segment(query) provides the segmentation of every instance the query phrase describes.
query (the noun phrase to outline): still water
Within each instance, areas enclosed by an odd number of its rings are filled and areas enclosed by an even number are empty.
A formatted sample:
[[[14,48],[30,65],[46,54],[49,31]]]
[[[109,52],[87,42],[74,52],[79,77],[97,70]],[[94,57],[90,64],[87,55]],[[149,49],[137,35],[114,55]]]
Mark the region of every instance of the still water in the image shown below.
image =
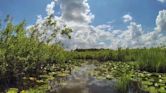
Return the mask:
[[[56,81],[58,80],[50,81],[51,91],[50,89],[49,93],[119,93],[116,87],[115,88],[116,82],[116,80],[99,80],[95,78],[92,77],[89,73],[93,71],[95,68],[95,66],[93,65],[88,65],[84,66],[79,69],[77,69],[73,70],[72,74],[64,79],[60,80],[63,82],[59,83]],[[140,92],[139,90],[139,92],[136,90],[132,88],[126,93],[143,93],[145,92]]]

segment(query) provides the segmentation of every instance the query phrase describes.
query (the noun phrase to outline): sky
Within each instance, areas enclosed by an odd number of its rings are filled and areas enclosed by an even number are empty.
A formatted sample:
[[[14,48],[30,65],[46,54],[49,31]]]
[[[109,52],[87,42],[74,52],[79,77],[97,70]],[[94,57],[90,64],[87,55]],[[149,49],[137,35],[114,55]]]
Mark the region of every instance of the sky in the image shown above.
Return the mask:
[[[115,23],[117,27],[124,27],[121,20],[121,16],[122,16],[125,14],[129,14],[133,16],[137,22],[148,28],[156,26],[155,25],[155,19],[158,14],[158,11],[164,9],[166,9],[166,2],[165,4],[160,2],[156,0],[142,0],[144,1],[136,0],[93,0],[88,0],[88,2],[90,6],[91,11],[95,16],[95,18],[92,23],[94,25],[98,25],[103,24],[107,22],[114,22],[114,25]],[[0,0],[0,19],[4,19],[7,14],[8,16],[8,14],[12,16],[14,21],[17,23],[23,20],[26,20],[28,24],[33,24],[36,20],[36,16],[39,15],[46,15],[45,9],[46,5],[52,0]],[[60,9],[56,8],[57,12],[59,12],[59,10]]]
[[[62,20],[67,24],[73,29],[73,34],[72,32],[73,39],[69,40],[64,39],[60,38],[66,45],[66,47],[71,49],[78,48],[113,48],[122,47],[126,48],[147,47],[158,46],[156,45],[163,44],[166,40],[165,36],[166,28],[166,0],[58,0],[53,1],[49,0],[0,0],[0,19],[4,19],[7,14],[11,15],[14,23],[18,23],[23,20],[26,20],[27,26],[32,25],[39,24],[35,21],[38,20],[37,16],[40,15],[40,21],[44,22],[46,17],[51,12],[55,15],[55,19]]]
[[[45,9],[46,5],[50,2],[52,1],[50,0],[0,0],[0,17],[1,21],[3,19],[5,19],[6,15],[8,15],[12,16],[13,20],[15,23],[19,23],[20,21],[25,20],[27,21],[27,24],[33,24],[35,22],[36,18],[37,15],[42,14],[40,15],[44,15],[46,14]]]
[[[115,22],[117,26],[122,26],[117,24],[122,24],[120,18],[125,14],[130,14],[137,22],[142,24],[143,26],[148,27],[154,27],[155,25],[155,18],[156,18],[158,14],[158,10],[159,11],[163,9],[166,9],[166,2],[165,4],[160,2],[156,0],[103,0],[89,0],[89,3],[91,7],[91,11],[95,16],[94,25],[98,24],[98,25],[102,23],[102,24],[108,21],[117,21]]]

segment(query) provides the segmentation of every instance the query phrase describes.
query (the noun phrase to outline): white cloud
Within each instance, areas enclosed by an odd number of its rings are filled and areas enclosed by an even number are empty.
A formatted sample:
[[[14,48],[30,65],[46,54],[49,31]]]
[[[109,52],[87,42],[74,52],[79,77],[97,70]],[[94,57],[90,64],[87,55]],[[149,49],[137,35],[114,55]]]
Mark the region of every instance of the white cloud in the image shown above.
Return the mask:
[[[96,28],[103,30],[111,31],[113,28],[114,27],[110,24],[104,24],[96,26]]]
[[[125,48],[129,47],[130,48],[138,47],[138,46],[140,47],[142,45],[141,40],[142,39],[140,39],[143,33],[142,27],[141,25],[136,23],[137,22],[130,22],[129,26],[126,26],[128,27],[124,30],[118,29],[120,30],[115,30],[111,32],[113,35],[114,36],[112,40],[111,47],[112,48],[116,48],[120,47]]]
[[[46,9],[47,15],[55,14],[54,13],[55,2],[51,2],[51,3],[47,5]]]
[[[62,31],[58,29],[64,29],[65,25],[66,25],[60,17],[54,15],[54,8],[56,4],[56,2],[59,0],[54,0],[49,4],[48,4],[46,8],[47,16],[45,17],[40,16],[42,15],[38,15],[37,18],[36,23],[33,25],[28,26],[27,28],[28,32],[27,34],[29,37],[29,34],[33,33],[31,32],[31,28],[35,29],[35,33],[33,34],[37,35],[40,40],[46,42],[48,40],[50,40],[53,33],[57,33],[56,34],[57,37],[53,39],[50,43],[55,43],[60,42],[58,41],[62,38],[65,38],[60,34],[61,32]],[[48,24],[52,24],[53,25],[48,25]],[[54,25],[55,24],[57,25]]]
[[[127,48],[148,47],[156,46],[166,42],[166,37],[164,33],[164,32],[166,28],[166,10],[164,10],[160,11],[156,19],[156,26],[154,30],[155,31],[144,31],[141,24],[139,24],[133,21],[133,17],[131,15],[127,14],[122,17],[124,22],[128,22],[129,23],[126,29],[114,29],[112,25],[113,24],[103,24],[96,26],[92,26],[91,23],[94,17],[95,16],[91,13],[89,3],[88,5],[87,0],[61,0],[61,13],[62,13],[60,17],[54,16],[55,17],[51,20],[57,20],[58,26],[59,27],[63,26],[63,24],[67,24],[69,26],[73,29],[73,32],[71,33],[72,39],[66,39],[62,37],[58,33],[58,37],[57,39],[63,42],[65,47],[69,49],[84,48],[110,48],[117,49],[118,47]],[[38,25],[41,31],[46,31],[43,29],[48,29],[48,31],[53,31],[54,28],[47,27],[43,26],[43,24],[47,18],[47,17],[43,18],[39,15],[37,22]],[[48,12],[48,15],[54,14],[53,10],[55,6],[55,3],[52,3],[47,6],[47,10],[51,11],[53,12]]]
[[[128,14],[127,14],[122,17],[124,22],[127,23],[125,22],[129,22],[133,20],[132,16]]]
[[[158,0],[159,2],[164,3],[166,2],[166,0]]]
[[[165,31],[166,33],[166,10],[162,10],[161,12],[160,10],[156,20],[156,27],[157,25],[156,30],[160,32],[162,31]]]
[[[73,20],[76,24],[76,22],[78,23],[82,23],[87,24],[91,23],[91,22],[94,17],[95,16],[91,13],[89,5],[87,2],[87,0],[61,0],[61,7],[62,15],[62,19],[68,22],[73,22]]]
[[[55,4],[59,1],[57,0],[51,0],[53,1],[49,4],[47,4],[46,9],[47,15],[50,16],[48,15],[53,15],[55,11],[54,10]]]

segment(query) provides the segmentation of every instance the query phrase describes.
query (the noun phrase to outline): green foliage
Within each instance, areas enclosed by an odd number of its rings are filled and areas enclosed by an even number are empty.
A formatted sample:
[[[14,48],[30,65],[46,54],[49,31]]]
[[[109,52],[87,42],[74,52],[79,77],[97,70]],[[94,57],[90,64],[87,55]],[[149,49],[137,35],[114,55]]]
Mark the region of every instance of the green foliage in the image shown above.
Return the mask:
[[[164,48],[159,47],[157,48],[153,48],[145,49],[147,48],[137,49],[123,49],[119,48],[118,50],[102,49],[90,49],[86,50],[82,49],[78,49],[72,52],[71,53],[74,59],[86,59],[104,61],[115,61],[119,62],[119,61],[123,62],[134,61],[138,63],[139,65],[139,69],[151,72],[166,72],[166,49]]]
[[[25,23],[24,21],[16,25],[14,25],[10,20],[10,16],[6,20],[7,24],[4,28],[0,27],[0,81],[6,80],[7,77],[9,83],[12,79],[33,76],[40,76],[39,74],[43,73],[56,74],[51,72],[53,71],[58,73],[57,76],[66,76],[65,72],[69,73],[72,69],[70,66],[73,63],[68,61],[77,60],[73,64],[80,66],[78,59],[79,60],[96,60],[105,62],[106,61],[117,62],[114,66],[110,62],[103,65],[101,67],[98,71],[103,72],[99,74],[102,76],[103,74],[106,79],[112,79],[114,74],[120,76],[117,86],[122,93],[128,90],[129,85],[131,77],[127,72],[129,72],[132,70],[136,70],[138,64],[140,72],[141,71],[155,72],[162,73],[166,73],[166,49],[161,47],[157,48],[153,48],[145,49],[147,48],[137,49],[124,49],[118,48],[117,50],[105,49],[77,49],[74,51],[64,51],[59,41],[54,40],[57,36],[58,33],[70,39],[71,38],[70,34],[72,30],[64,25],[64,29],[56,28],[56,22],[50,15],[42,26],[46,26],[41,32],[38,26],[39,24],[34,25],[31,29],[27,30],[25,28]],[[52,33],[48,36],[46,32],[50,27],[55,28]],[[121,63],[119,62],[130,62],[128,61],[134,62],[138,62],[130,67],[131,64]],[[40,89],[30,89],[31,93],[36,93],[36,91],[40,91]],[[15,89],[11,89],[9,93],[14,93]],[[152,84],[146,81],[145,80],[144,84]],[[150,86],[149,90],[154,90],[154,88]],[[160,91],[165,91],[161,87]],[[66,62],[71,63],[71,64],[67,64]],[[121,75],[123,73],[126,75]],[[105,68],[108,67],[108,69]],[[109,72],[112,71],[112,73]],[[143,77],[145,76],[140,76]]]
[[[127,93],[129,90],[130,80],[131,82],[130,78],[131,80],[131,76],[129,75],[124,75],[121,77],[120,78],[117,82],[117,86],[116,84],[117,89],[119,92],[120,93]]]
[[[29,89],[30,90],[23,90],[19,93],[47,93],[48,89],[48,85],[42,85],[42,86]]]
[[[51,41],[56,38],[56,37],[55,33],[59,31],[63,30],[64,33],[62,33],[63,35],[69,37],[70,35],[68,34],[72,31],[71,29],[66,27],[65,29],[56,29],[56,32],[53,32],[49,39],[40,39],[41,34],[42,35],[45,35],[45,33],[39,34],[38,33],[39,30],[34,30],[36,29],[35,27],[31,29],[30,29],[32,33],[29,33],[28,30],[25,29],[25,23],[24,21],[16,25],[15,25],[9,20],[7,20],[7,23],[5,27],[1,29],[0,34],[0,80],[7,79],[19,78],[25,76],[33,75],[37,75],[43,72],[44,67],[48,65],[48,64],[59,63],[63,63],[69,60],[66,59],[67,54],[62,47],[62,46],[57,43],[54,43],[50,44]],[[56,24],[48,22],[47,25],[48,26],[54,25],[56,28]]]
[[[125,62],[130,61],[134,61],[138,60],[135,58],[137,58],[140,51],[143,51],[140,49],[123,49],[119,48],[118,50],[104,49],[92,49],[86,50],[78,49],[71,53],[73,54],[70,55],[73,55],[74,60],[75,59],[90,59],[102,61],[110,61],[108,60],[115,61],[120,61]]]
[[[152,49],[148,49],[144,50],[141,54],[140,52],[139,61],[139,65],[141,70],[143,70],[151,72],[166,72],[166,49],[158,48],[150,48]]]
[[[18,93],[18,89],[16,88],[11,88],[6,92],[9,93]]]

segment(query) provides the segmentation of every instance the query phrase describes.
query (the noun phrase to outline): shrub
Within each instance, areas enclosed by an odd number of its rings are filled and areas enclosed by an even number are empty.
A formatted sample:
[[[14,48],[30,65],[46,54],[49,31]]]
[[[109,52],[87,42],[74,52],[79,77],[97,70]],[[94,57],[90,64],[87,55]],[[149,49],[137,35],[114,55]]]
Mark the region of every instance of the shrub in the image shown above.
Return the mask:
[[[44,71],[43,67],[47,65],[59,62],[63,62],[67,61],[64,49],[62,47],[58,42],[50,43],[55,40],[57,33],[61,33],[64,36],[68,36],[66,37],[71,38],[69,34],[72,30],[71,29],[64,26],[64,28],[60,29],[61,28],[56,28],[56,21],[50,16],[41,25],[46,26],[43,28],[49,28],[51,27],[56,29],[51,30],[52,32],[50,36],[46,38],[40,38],[44,36],[47,36],[47,33],[41,33],[42,28],[41,30],[40,26],[38,27],[39,24],[35,24],[34,26],[29,29],[25,29],[25,21],[22,22],[17,25],[15,25],[10,21],[12,20],[7,20],[7,24],[1,29],[0,34],[0,76],[1,74],[0,81],[4,78],[8,78],[9,80],[15,77],[22,77],[26,75],[36,75]]]

